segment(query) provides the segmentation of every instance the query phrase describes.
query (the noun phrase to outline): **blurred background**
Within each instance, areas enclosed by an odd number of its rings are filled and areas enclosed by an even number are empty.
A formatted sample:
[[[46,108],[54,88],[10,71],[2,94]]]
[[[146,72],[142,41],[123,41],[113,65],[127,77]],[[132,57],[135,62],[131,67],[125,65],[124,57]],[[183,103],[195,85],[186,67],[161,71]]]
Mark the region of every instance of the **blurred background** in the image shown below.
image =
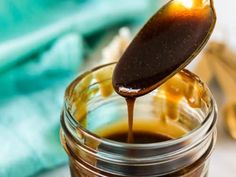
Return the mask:
[[[116,51],[122,51],[134,35],[151,15],[164,4],[167,0],[99,0],[42,0],[38,1],[28,0],[0,0],[0,142],[0,177],[69,177],[66,154],[60,144],[59,138],[60,122],[60,113],[63,103],[63,96],[66,86],[80,73],[87,69],[116,59],[120,54]],[[208,45],[201,54],[188,68],[197,73],[210,87],[217,101],[219,109],[218,138],[216,148],[211,162],[209,177],[235,177],[236,171],[236,93],[236,59],[236,25],[235,12],[236,2],[232,0],[215,0],[215,6],[218,18],[216,29]]]

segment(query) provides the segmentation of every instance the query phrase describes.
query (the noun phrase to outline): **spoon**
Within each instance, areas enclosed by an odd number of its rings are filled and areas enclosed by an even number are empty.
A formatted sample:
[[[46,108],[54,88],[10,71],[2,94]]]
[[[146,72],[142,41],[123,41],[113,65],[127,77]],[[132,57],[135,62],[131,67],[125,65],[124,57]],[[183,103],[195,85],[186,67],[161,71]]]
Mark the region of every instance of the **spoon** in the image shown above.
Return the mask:
[[[209,84],[209,83],[213,77],[214,75],[212,65],[211,67],[210,62],[214,61],[215,60],[215,56],[212,56],[214,55],[207,53],[209,52],[205,52],[201,58],[199,62],[196,67],[195,69],[194,67],[194,73],[200,77],[202,81],[203,81],[208,84]]]
[[[213,65],[216,72],[216,76],[223,91],[226,98],[226,103],[224,107],[222,112],[225,124],[226,124],[226,127],[230,135],[235,139],[236,139],[236,83],[234,79],[227,71],[224,65],[223,65],[218,61],[217,60],[213,62]]]
[[[236,62],[235,57],[236,59],[236,55],[235,51],[228,46],[224,43],[220,42],[211,42],[208,47],[207,52],[211,53],[212,54],[217,55],[218,59],[220,59],[226,66],[227,64],[227,69],[228,67],[230,72],[230,69],[232,74],[233,72],[236,77]]]
[[[206,83],[209,83],[214,76],[214,70],[211,63],[215,60],[217,60],[222,64],[220,65],[224,65],[226,71],[233,77],[234,77],[236,83],[236,53],[231,49],[223,43],[217,42],[214,41],[209,43],[206,49],[202,55],[200,60],[195,69],[194,68],[194,73],[196,73],[201,79],[203,81]]]
[[[147,22],[128,47],[114,69],[112,80],[115,91],[122,96],[127,97],[136,97],[141,96],[150,92],[159,86],[191,62],[194,58],[201,50],[207,42],[214,28],[216,21],[216,16],[213,5],[213,0],[172,0],[163,7]]]

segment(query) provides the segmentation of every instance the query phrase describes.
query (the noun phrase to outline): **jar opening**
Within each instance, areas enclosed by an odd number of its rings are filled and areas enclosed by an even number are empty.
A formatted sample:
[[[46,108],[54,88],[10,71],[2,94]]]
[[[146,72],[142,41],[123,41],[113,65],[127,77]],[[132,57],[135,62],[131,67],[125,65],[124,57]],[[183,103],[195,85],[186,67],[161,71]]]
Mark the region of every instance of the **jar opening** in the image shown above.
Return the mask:
[[[194,121],[186,118],[180,121],[185,121],[188,125],[187,130],[179,130],[178,135],[164,141],[154,143],[144,143],[130,144],[112,140],[106,137],[104,132],[102,133],[98,130],[94,131],[95,128],[91,128],[92,121],[95,122],[100,122],[100,124],[104,121],[104,125],[110,125],[105,128],[110,129],[116,127],[112,126],[114,119],[108,120],[104,117],[115,116],[113,115],[120,111],[126,112],[126,105],[121,101],[122,97],[118,96],[113,90],[111,82],[111,78],[115,63],[104,65],[96,68],[83,74],[74,81],[67,89],[65,97],[65,111],[68,111],[70,123],[72,125],[74,130],[79,128],[79,135],[92,136],[97,141],[107,144],[115,144],[118,146],[131,146],[129,147],[137,146],[142,147],[157,145],[161,147],[164,147],[171,144],[176,144],[186,140],[198,134],[205,134],[206,132],[201,130],[209,128],[214,123],[212,118],[210,119],[211,113],[215,111],[214,100],[209,90],[200,80],[197,76],[186,70],[181,71],[184,78],[178,79],[178,73],[176,81],[178,87],[179,82],[189,82],[194,83],[192,86],[195,91],[201,92],[201,98],[195,98],[200,106],[195,108],[193,104],[189,106],[189,100],[183,100],[181,106],[187,106],[196,111],[190,118],[195,116]],[[163,107],[164,102],[163,90],[159,88],[148,94],[155,101],[147,104],[156,104],[155,106]],[[122,123],[116,126],[125,127],[127,116],[121,115],[117,115],[123,117]],[[156,128],[149,125],[142,120],[137,124],[138,129],[140,129],[139,124],[143,124],[150,126],[150,129]],[[157,116],[162,116],[161,110],[157,111],[155,109]],[[123,104],[119,111],[114,112],[112,109],[119,109],[119,104]],[[138,114],[140,114],[140,109],[141,106],[137,106]],[[198,109],[202,109],[202,112],[197,112]],[[116,101],[111,107],[110,103]],[[96,116],[101,118],[98,120],[95,119]],[[148,101],[144,99],[142,104]],[[148,119],[148,121],[152,121],[155,119]],[[105,108],[104,105],[110,105]],[[193,114],[192,109],[190,114]],[[101,125],[94,125],[98,127]],[[138,133],[143,131],[139,130]],[[200,97],[198,95],[194,97]],[[120,134],[125,132],[119,132]],[[101,119],[102,115],[103,119]]]

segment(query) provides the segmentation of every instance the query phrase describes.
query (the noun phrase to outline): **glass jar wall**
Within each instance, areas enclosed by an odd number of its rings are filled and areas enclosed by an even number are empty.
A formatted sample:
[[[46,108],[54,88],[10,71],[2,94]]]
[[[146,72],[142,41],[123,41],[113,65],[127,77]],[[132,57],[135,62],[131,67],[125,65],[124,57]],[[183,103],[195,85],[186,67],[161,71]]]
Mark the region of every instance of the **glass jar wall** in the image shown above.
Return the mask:
[[[125,99],[116,94],[113,90],[111,81],[112,73],[115,64],[109,64],[94,69],[83,74],[74,80],[67,89],[65,95],[65,102],[61,117],[61,141],[69,157],[71,173],[72,177],[82,177],[86,176],[93,177],[127,176],[131,177],[134,176],[189,177],[203,177],[207,176],[209,160],[216,138],[216,132],[215,128],[217,115],[215,103],[213,98],[207,87],[200,81],[198,77],[186,70],[184,70],[174,76],[171,81],[166,83],[161,87],[146,95],[137,99],[135,106],[133,128],[134,135],[142,133],[142,138],[137,144],[129,144],[120,139],[116,139],[114,135],[123,135],[128,133],[128,126],[127,109]],[[166,84],[172,84],[177,94],[173,95],[173,90],[164,89]],[[161,137],[159,142],[150,140],[153,135]]]

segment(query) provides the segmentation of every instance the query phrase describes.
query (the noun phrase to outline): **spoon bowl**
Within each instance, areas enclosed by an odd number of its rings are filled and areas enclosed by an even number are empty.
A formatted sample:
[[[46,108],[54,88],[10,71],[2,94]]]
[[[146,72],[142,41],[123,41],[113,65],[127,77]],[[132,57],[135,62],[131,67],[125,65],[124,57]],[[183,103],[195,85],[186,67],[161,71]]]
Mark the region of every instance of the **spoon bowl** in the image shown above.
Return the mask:
[[[212,1],[194,0],[189,0],[190,3],[186,4],[184,0],[172,0],[163,7],[148,21],[130,44],[119,61],[113,73],[113,86],[116,92],[122,96],[127,97],[136,97],[144,95],[152,91],[181,70],[195,58],[207,42],[214,28],[216,21],[216,16]]]

